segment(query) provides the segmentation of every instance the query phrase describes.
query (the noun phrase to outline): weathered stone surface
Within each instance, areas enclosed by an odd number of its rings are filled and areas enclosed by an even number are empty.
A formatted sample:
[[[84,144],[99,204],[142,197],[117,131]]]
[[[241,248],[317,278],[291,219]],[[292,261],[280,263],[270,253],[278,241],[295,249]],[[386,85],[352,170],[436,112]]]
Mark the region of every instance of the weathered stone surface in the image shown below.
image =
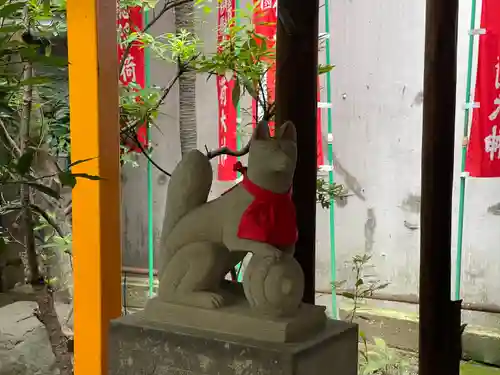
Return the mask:
[[[163,302],[156,298],[149,300],[144,311],[147,319],[160,323],[173,324],[188,328],[200,329],[217,333],[236,335],[242,337],[264,341],[285,343],[286,342],[297,341],[321,331],[324,327],[326,322],[325,307],[303,304],[297,313],[290,317],[277,317],[261,315],[251,308],[247,300],[242,296],[231,304],[217,309],[202,309],[190,306],[185,306]]]
[[[210,332],[151,322],[144,319],[142,311],[113,321],[110,328],[110,360],[109,375],[135,375],[139,374],[156,375],[302,375],[357,375],[357,343],[358,335],[357,326],[339,321],[329,321],[323,331],[303,342],[284,344],[245,339],[232,335],[215,334]]]
[[[46,330],[33,314],[33,311],[36,307],[36,303],[29,301],[22,301],[13,303],[0,308],[0,375],[50,375],[54,374],[55,369],[51,368],[54,362],[54,357],[51,349]],[[66,317],[70,306],[60,304],[56,306],[59,316]]]

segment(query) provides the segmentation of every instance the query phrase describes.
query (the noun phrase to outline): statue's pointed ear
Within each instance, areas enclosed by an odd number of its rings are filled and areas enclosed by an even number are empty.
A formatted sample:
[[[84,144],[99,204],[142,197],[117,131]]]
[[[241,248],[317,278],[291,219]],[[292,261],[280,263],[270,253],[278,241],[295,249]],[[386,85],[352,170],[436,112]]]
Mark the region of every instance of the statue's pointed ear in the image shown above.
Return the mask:
[[[266,121],[259,121],[256,126],[253,133],[253,138],[257,140],[265,140],[270,139],[269,129],[268,122]]]
[[[297,141],[297,137],[295,125],[290,121],[287,121],[279,128],[277,136],[278,139],[288,140],[292,141],[296,143]]]

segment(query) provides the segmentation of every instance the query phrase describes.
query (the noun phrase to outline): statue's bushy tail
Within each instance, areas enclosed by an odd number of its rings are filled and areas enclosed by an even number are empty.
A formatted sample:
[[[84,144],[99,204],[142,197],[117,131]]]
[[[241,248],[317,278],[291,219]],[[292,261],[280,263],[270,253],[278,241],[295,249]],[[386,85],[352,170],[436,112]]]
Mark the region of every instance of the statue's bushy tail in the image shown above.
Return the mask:
[[[167,198],[164,223],[162,233],[162,244],[167,237],[182,217],[197,207],[207,202],[212,182],[212,169],[209,161],[206,155],[197,150],[192,150],[185,155],[174,170],[170,179],[167,194]]]

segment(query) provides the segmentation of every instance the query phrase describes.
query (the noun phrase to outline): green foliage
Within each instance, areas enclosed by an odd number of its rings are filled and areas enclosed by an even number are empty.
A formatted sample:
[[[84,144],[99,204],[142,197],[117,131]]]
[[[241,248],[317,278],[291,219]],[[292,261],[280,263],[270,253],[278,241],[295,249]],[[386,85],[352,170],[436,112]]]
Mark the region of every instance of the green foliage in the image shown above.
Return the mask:
[[[218,52],[211,55],[200,55],[195,62],[195,69],[199,72],[204,72],[213,75],[226,75],[226,77],[235,79],[234,91],[232,95],[234,105],[238,104],[241,96],[247,93],[254,99],[258,101],[265,110],[272,117],[274,103],[266,103],[266,96],[264,92],[263,77],[276,61],[276,52],[275,47],[269,47],[267,37],[256,32],[253,20],[254,7],[259,5],[248,5],[246,9],[239,9],[237,16],[240,22],[236,23],[236,17],[228,20],[228,28],[223,31],[225,35],[218,47]],[[334,68],[330,65],[319,65],[317,74],[324,74]]]
[[[177,74],[172,79],[170,84],[164,88],[153,87],[142,90],[137,87],[121,88],[121,121],[127,135],[131,137],[137,128],[143,124],[154,124],[160,106],[179,77],[187,71],[195,71],[201,74],[208,74],[208,78],[218,75],[225,75],[229,78],[235,77],[236,83],[233,93],[233,104],[237,105],[241,97],[247,93],[255,99],[259,100],[259,91],[262,87],[261,83],[263,75],[267,72],[275,58],[274,49],[267,47],[264,36],[256,33],[251,21],[251,6],[247,15],[242,11],[239,15],[241,25],[236,26],[235,17],[227,22],[230,26],[225,30],[226,36],[215,53],[202,53],[202,43],[196,35],[185,30],[180,30],[176,33],[167,33],[155,36],[148,33],[151,24],[146,26],[146,31],[132,30],[126,39],[122,42],[124,49],[134,43],[141,43],[145,48],[149,48],[155,58],[178,65]],[[206,1],[196,0],[195,6],[209,12],[209,8]],[[265,103],[267,108],[271,110],[272,103]],[[126,55],[121,59],[123,64]]]
[[[161,106],[174,85],[182,74],[194,68],[194,62],[199,56],[200,41],[195,35],[185,30],[180,30],[176,33],[167,33],[157,36],[152,35],[147,32],[161,16],[182,2],[181,0],[167,0],[158,12],[158,6],[150,23],[145,26],[144,30],[132,29],[124,39],[119,41],[125,52],[119,65],[123,67],[131,47],[134,43],[150,50],[154,58],[178,65],[177,73],[166,87],[158,87],[154,86],[142,88],[132,84],[125,87],[120,87],[120,120],[122,131],[121,159],[122,163],[135,163],[128,151],[129,146],[139,145],[136,136],[137,129],[143,125],[154,126]],[[143,1],[129,0],[125,1],[121,0],[120,9],[125,9],[131,5],[139,5],[146,10],[156,5],[155,1]],[[200,9],[206,6],[204,1],[197,0],[194,5]],[[146,145],[145,150],[151,152],[151,145]]]
[[[196,35],[185,30],[181,29],[178,33],[168,33],[162,34],[154,38],[145,38],[146,33],[142,39],[145,45],[150,47],[157,57],[162,59],[168,62],[172,62],[191,69],[195,68],[194,67],[193,61],[198,57],[201,44],[200,40]]]
[[[318,67],[318,74],[321,75],[330,72],[332,69],[333,71],[333,66],[329,65],[320,64]]]
[[[34,228],[36,232],[40,234],[42,245],[38,246],[43,252],[48,257],[51,251],[57,251],[66,253],[71,255],[72,243],[72,234],[62,235],[55,229],[53,224],[57,219],[54,214],[48,214],[44,217],[40,217],[38,221],[38,225]]]
[[[83,173],[73,173],[71,167],[78,164],[60,167],[57,157],[60,154],[65,155],[69,154],[69,114],[67,95],[67,82],[64,78],[61,85],[61,74],[66,71],[67,63],[66,59],[51,55],[51,41],[45,37],[56,37],[66,33],[65,10],[65,0],[22,0],[8,1],[0,0],[0,48],[0,137],[2,148],[0,155],[0,187],[25,188],[29,195],[8,200],[1,194],[0,201],[0,215],[12,212],[27,212],[35,223],[45,220],[60,231],[56,222],[50,219],[50,215],[41,208],[33,203],[37,196],[47,202],[57,202],[61,199],[60,190],[66,186],[72,188],[80,178],[95,180],[100,178]],[[20,242],[4,229],[0,241],[2,245],[13,241]],[[26,79],[23,72],[31,68],[35,72]],[[22,122],[28,125],[23,129]]]
[[[158,2],[158,0],[120,0],[119,5],[120,9],[127,9],[130,7],[140,7],[146,10],[155,8]]]
[[[360,375],[403,375],[407,374],[411,364],[406,360],[402,358],[401,354],[395,349],[388,347],[385,341],[379,337],[373,337],[374,345],[369,345],[365,343],[365,351],[360,351],[361,355],[360,356]]]
[[[51,151],[52,154],[56,156],[68,156],[71,154],[70,139],[69,106],[68,108],[69,97],[61,98],[56,95],[46,101],[44,107],[43,105],[44,124],[46,135],[45,141]]]
[[[372,337],[373,343],[371,343],[364,332],[360,329],[359,370],[359,375],[402,375],[407,374],[410,367],[409,362],[404,359],[397,350],[390,348],[382,338],[378,337]],[[352,309],[347,316],[346,319],[352,323],[356,318],[367,319],[357,313],[361,303],[367,298],[370,297],[377,291],[387,288],[388,283],[383,283],[378,280],[372,275],[366,272],[366,269],[371,267],[370,261],[372,256],[368,254],[356,255],[352,258],[351,267],[353,274],[354,283],[352,289],[341,292],[342,296],[351,300],[353,304]],[[335,284],[335,290],[345,286],[346,281],[340,281]]]
[[[0,7],[1,26],[0,31],[0,94],[3,98],[2,103],[2,118],[9,118],[12,114],[12,110],[17,108],[15,98],[19,98],[19,90],[24,86],[29,85],[33,86],[46,84],[48,79],[40,77],[25,80],[20,69],[21,64],[28,61],[37,66],[41,65],[50,66],[63,66],[67,63],[62,59],[52,57],[49,53],[43,54],[39,53],[40,45],[24,43],[21,39],[21,35],[29,30],[33,33],[43,35],[48,32],[47,19],[53,19],[50,27],[52,34],[58,34],[64,23],[57,18],[60,12],[58,7],[51,7],[44,11],[36,0],[16,1],[4,2]],[[28,9],[28,16],[25,22],[19,22],[23,17],[23,9]]]
[[[163,94],[160,88],[153,87],[143,89],[134,85],[125,86],[121,85],[120,88],[120,118],[122,129],[122,139],[126,140],[126,137],[133,137],[138,127],[147,124],[151,125],[155,124],[156,119],[159,113],[159,107],[162,101],[161,97]]]
[[[240,102],[240,98],[247,94],[259,101],[270,120],[274,113],[274,103],[267,103],[262,91],[263,87],[262,78],[275,60],[275,50],[267,46],[266,37],[257,33],[252,22],[253,4],[238,12],[239,22],[236,26],[236,17],[228,21],[229,26],[225,31],[226,35],[215,53],[203,53],[202,43],[196,35],[182,29],[175,33],[167,33],[156,36],[151,35],[149,31],[153,25],[166,12],[174,9],[183,0],[165,0],[162,8],[157,0],[119,0],[119,13],[130,7],[138,6],[146,10],[156,9],[150,22],[143,31],[132,27],[125,39],[119,41],[125,51],[119,66],[123,66],[133,43],[141,43],[144,48],[149,48],[154,58],[178,65],[177,73],[166,87],[155,86],[142,88],[132,84],[126,87],[120,87],[120,121],[122,128],[122,162],[130,162],[134,159],[127,153],[129,145],[137,143],[135,136],[138,127],[145,125],[154,126],[162,104],[179,77],[188,70],[193,70],[198,73],[207,74],[209,78],[215,75],[225,75],[229,78],[234,77],[236,82],[232,95],[234,106]],[[59,155],[70,155],[68,95],[64,90],[54,90],[54,77],[47,78],[36,77],[29,83],[43,87],[39,95],[45,95],[41,111],[45,117],[44,125],[46,141],[50,146],[53,153]],[[48,9],[45,1],[30,0],[35,27],[39,35],[59,35],[66,32],[64,9],[66,2],[62,0],[52,0]],[[341,192],[340,185],[328,187],[319,184],[318,201],[325,207],[329,206],[331,197]],[[65,66],[65,61],[50,55],[49,49],[44,56],[44,64],[51,62],[54,68]],[[206,13],[211,12],[210,2],[206,0],[194,0],[194,6]],[[67,84],[66,72],[61,70],[56,76]],[[332,66],[319,66],[319,74],[329,71]],[[39,58],[35,50],[29,53],[30,58]],[[17,105],[21,104],[21,96],[17,95]],[[145,148],[151,152],[151,144]],[[52,23],[48,20],[57,20]]]
[[[371,275],[366,272],[366,268],[371,267],[370,263],[371,255],[367,254],[356,255],[352,258],[351,265],[351,269],[354,275],[354,284],[352,290],[342,292],[342,296],[353,301],[353,308],[347,318],[351,323],[358,316],[357,311],[363,300],[372,296],[374,292],[387,288],[388,283],[383,283],[376,279]],[[335,288],[337,289],[346,284],[346,280],[341,282],[337,282]]]
[[[257,33],[251,19],[251,12],[248,14],[243,11],[239,14],[240,22],[237,26],[235,18],[229,20],[227,24],[231,26],[224,30],[226,36],[219,45],[217,53],[205,56],[202,54],[196,62],[196,71],[208,73],[211,75],[225,75],[234,78],[236,82],[234,90],[238,93],[233,95],[234,104],[237,104],[241,96],[247,93],[255,100],[260,100],[258,91],[262,91],[262,79],[264,75],[270,68],[275,60],[275,49],[267,47],[267,38],[263,35]]]
[[[321,178],[317,178],[317,202],[325,209],[330,208],[331,202],[335,200],[346,196],[347,193],[344,186],[340,184],[335,183],[331,184],[327,182]]]

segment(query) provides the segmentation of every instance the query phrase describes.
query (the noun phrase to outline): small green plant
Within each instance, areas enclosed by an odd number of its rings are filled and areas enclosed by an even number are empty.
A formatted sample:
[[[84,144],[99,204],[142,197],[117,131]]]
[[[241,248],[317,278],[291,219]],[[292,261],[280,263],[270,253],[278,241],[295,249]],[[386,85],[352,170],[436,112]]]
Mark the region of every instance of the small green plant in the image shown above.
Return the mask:
[[[371,255],[367,254],[355,255],[352,259],[352,270],[354,274],[354,287],[350,290],[342,292],[342,296],[353,301],[353,307],[347,318],[348,321],[353,322],[356,317],[363,318],[357,314],[357,312],[361,303],[367,298],[373,296],[373,293],[379,290],[385,289],[389,284],[380,282],[379,280],[374,279],[374,275],[369,274],[365,271],[367,267],[372,267],[369,263],[371,259]],[[346,283],[345,281],[337,284],[336,289]]]
[[[374,345],[367,344],[366,338],[364,341],[364,350],[360,351],[360,362],[359,360],[360,375],[403,375],[408,373],[410,368],[410,363],[401,357],[400,353],[395,349],[388,347],[386,343],[382,338],[373,337]]]
[[[344,186],[340,184],[334,183],[331,184],[321,178],[317,178],[317,202],[325,209],[329,208],[332,200],[335,200],[346,196],[347,192]]]
[[[404,360],[398,351],[387,346],[386,342],[381,337],[374,337],[370,341],[361,329],[359,332],[360,343],[359,354],[359,375],[400,375],[407,374],[410,366],[408,361]],[[353,304],[352,310],[348,314],[345,319],[351,323],[358,319],[367,319],[358,313],[359,306],[365,299],[371,297],[375,292],[386,288],[389,284],[376,279],[374,275],[367,273],[366,269],[374,266],[370,265],[371,255],[367,254],[353,256],[351,263],[351,269],[354,274],[354,286],[349,290],[344,290],[340,295],[351,300]],[[339,289],[346,284],[346,281],[342,281],[335,284],[335,288]]]

